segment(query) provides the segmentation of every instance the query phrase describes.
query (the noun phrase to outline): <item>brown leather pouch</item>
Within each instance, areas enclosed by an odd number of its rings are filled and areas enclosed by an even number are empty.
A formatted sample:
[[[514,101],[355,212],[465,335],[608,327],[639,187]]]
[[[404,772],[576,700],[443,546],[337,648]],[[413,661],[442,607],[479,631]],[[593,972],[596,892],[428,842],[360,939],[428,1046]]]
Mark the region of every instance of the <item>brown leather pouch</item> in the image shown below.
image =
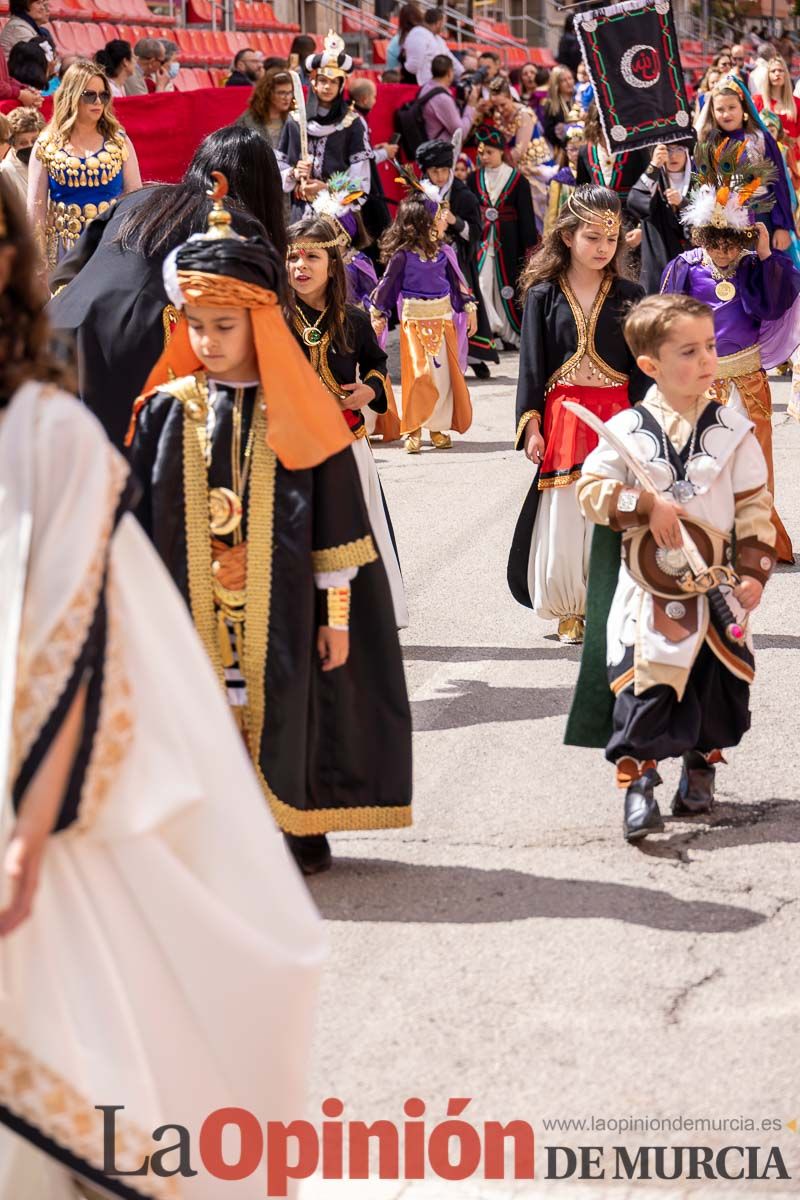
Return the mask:
[[[653,619],[655,630],[671,642],[678,642],[698,632],[698,596],[686,596],[680,599],[670,599],[653,595]]]

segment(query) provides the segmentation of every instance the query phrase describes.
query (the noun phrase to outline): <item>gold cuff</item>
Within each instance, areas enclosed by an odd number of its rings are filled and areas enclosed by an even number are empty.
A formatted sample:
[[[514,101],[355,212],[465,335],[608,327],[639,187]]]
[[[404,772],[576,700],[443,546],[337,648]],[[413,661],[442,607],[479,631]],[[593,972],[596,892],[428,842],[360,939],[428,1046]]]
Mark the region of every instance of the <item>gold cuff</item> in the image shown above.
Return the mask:
[[[522,414],[519,421],[515,437],[515,448],[519,449],[522,443],[522,436],[530,420],[534,419],[541,424],[541,415],[538,410],[532,409]]]
[[[349,586],[328,588],[326,591],[327,609],[327,618],[326,623],[328,627],[344,631],[349,630],[349,618],[350,612],[351,590]]]
[[[387,380],[387,376],[376,369],[371,369],[364,377],[362,382],[367,385],[370,378],[374,378],[378,380],[385,390],[386,388]]]
[[[377,560],[378,556],[371,535],[369,533],[360,539],[338,546],[312,551],[312,562],[313,570],[316,574],[332,571],[340,570],[352,567],[360,567]]]
[[[478,308],[477,301],[471,300],[464,303],[464,311],[468,314],[473,313],[477,313]]]
[[[385,314],[380,310],[373,306],[370,306],[369,311],[370,320],[373,322],[380,320],[386,320]]]

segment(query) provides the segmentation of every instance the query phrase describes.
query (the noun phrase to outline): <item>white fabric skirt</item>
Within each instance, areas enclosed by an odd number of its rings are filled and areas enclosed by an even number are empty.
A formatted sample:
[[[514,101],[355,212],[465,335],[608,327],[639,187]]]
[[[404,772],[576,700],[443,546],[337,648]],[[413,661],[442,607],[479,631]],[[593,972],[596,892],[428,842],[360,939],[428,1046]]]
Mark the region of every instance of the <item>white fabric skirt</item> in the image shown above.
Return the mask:
[[[398,559],[391,536],[378,473],[368,438],[354,440],[352,446],[374,539],[389,581],[397,628],[402,629],[408,626],[409,618],[404,585]]]
[[[95,1170],[102,1170],[102,1117],[95,1105],[122,1105],[117,1127],[127,1135],[117,1163],[131,1170],[158,1147],[149,1137],[159,1125],[179,1123],[191,1130],[196,1177],[175,1182],[151,1176],[135,1181],[144,1197],[219,1200],[263,1194],[263,1176],[240,1182],[219,1182],[201,1168],[196,1137],[205,1117],[222,1106],[247,1107],[261,1123],[303,1116],[304,1082],[323,939],[314,907],[267,808],[242,741],[183,603],[137,522],[128,514],[113,537],[110,565],[109,638],[118,638],[133,740],[88,830],[51,836],[32,915],[10,937],[0,940],[0,1099],[13,1113]],[[76,1200],[72,1172],[27,1141],[0,1127],[0,1196],[5,1200]]]
[[[510,344],[518,347],[520,343],[519,337],[512,328],[503,308],[497,276],[494,251],[490,245],[479,275],[480,288],[492,334]]]
[[[586,609],[586,592],[593,527],[582,515],[577,502],[575,483],[562,487],[548,488],[541,492],[534,527],[528,569],[528,586],[534,611],[543,620],[560,620],[569,616],[584,616]]]

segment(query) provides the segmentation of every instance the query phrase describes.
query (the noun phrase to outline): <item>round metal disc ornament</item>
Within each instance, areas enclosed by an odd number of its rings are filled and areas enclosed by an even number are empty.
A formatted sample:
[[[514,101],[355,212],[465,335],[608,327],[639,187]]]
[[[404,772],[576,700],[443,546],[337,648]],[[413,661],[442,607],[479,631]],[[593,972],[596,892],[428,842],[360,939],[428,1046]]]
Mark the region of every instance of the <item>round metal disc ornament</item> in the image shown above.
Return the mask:
[[[674,498],[678,504],[683,505],[688,503],[693,498],[696,493],[693,483],[687,479],[680,479],[675,481],[671,489]]]
[[[733,299],[736,294],[736,289],[733,283],[729,280],[721,280],[716,286],[715,293],[718,298],[723,301],[727,301]]]
[[[323,334],[316,326],[309,326],[302,331],[302,339],[305,345],[310,346],[317,346],[322,340]]]
[[[215,487],[209,491],[209,522],[211,532],[218,536],[229,534],[238,528],[241,523],[243,511],[242,503],[239,497],[231,489],[224,487]]]

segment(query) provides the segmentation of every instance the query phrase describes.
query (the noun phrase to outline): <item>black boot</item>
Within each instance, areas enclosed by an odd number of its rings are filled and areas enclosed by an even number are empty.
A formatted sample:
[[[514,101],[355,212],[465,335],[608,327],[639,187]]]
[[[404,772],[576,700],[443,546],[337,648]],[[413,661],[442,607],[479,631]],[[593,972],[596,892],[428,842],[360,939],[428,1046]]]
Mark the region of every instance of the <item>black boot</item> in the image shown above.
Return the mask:
[[[708,764],[704,755],[698,751],[690,751],[683,754],[683,766],[678,788],[672,802],[671,811],[674,816],[696,815],[709,812],[712,808],[714,799],[715,767]]]
[[[480,360],[470,364],[470,365],[477,379],[485,380],[490,378],[490,369],[487,363]]]
[[[654,787],[662,783],[661,777],[655,769],[649,767],[640,778],[629,785],[626,792],[623,829],[625,839],[629,842],[640,840],[650,833],[663,831],[665,827],[659,808],[653,793]]]
[[[328,870],[331,866],[331,850],[327,838],[324,834],[320,835],[298,836],[285,833],[286,842],[303,876],[311,876]]]

